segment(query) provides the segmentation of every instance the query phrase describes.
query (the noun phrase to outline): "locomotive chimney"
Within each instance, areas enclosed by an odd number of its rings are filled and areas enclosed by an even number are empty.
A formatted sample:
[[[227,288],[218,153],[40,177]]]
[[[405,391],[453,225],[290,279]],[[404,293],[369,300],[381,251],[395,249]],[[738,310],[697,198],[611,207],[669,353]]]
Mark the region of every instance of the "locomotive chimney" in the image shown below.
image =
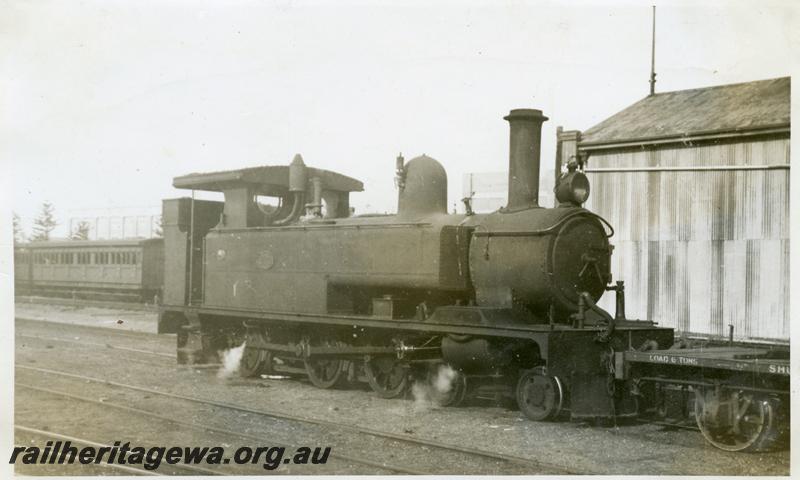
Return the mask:
[[[540,163],[541,129],[542,123],[548,119],[540,110],[532,109],[513,109],[504,119],[510,123],[510,146],[509,165],[508,198],[507,209],[512,210],[534,207],[538,207],[538,202]]]

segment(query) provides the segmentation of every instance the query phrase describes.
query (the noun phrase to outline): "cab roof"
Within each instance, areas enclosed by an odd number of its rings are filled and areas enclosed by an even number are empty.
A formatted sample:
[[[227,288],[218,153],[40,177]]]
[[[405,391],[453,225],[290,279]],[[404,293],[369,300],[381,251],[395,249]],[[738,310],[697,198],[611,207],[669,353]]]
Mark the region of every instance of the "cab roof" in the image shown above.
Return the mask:
[[[290,167],[286,165],[278,166],[264,166],[233,170],[204,173],[196,173],[175,177],[172,185],[177,188],[208,191],[220,192],[233,187],[248,186],[258,193],[264,195],[281,195],[288,192]],[[328,170],[306,167],[308,178],[319,177],[327,190],[343,192],[358,192],[363,191],[363,183],[353,178]]]

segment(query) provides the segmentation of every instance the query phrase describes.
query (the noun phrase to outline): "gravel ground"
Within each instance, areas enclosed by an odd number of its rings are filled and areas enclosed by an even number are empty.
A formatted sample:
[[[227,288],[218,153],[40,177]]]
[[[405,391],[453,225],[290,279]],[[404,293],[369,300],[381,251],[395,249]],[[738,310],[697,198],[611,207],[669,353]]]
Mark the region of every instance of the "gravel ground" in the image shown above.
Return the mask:
[[[438,473],[540,473],[557,473],[556,465],[577,473],[703,475],[789,475],[789,451],[762,454],[734,454],[720,451],[706,444],[698,432],[669,429],[654,425],[632,425],[604,428],[569,422],[541,423],[527,421],[519,412],[479,401],[461,408],[439,408],[411,400],[383,400],[361,386],[345,390],[318,390],[303,380],[217,378],[216,370],[177,366],[166,358],[88,345],[43,340],[18,336],[16,348],[17,363],[83,374],[198,397],[347,424],[527,458],[545,463],[539,468],[502,464],[486,459],[466,459],[433,450],[405,446],[358,435],[343,429],[314,427],[262,417],[124,392],[112,392],[108,387],[63,380],[17,368],[17,381],[39,385],[51,385],[54,390],[85,392],[86,396],[110,397],[144,409],[174,413],[187,421],[203,419],[211,425],[291,442],[334,445],[343,453],[368,455],[376,461],[411,466]],[[173,336],[123,337],[85,329],[79,333],[55,329],[44,323],[17,322],[17,335],[79,336],[81,341],[169,352],[174,344]],[[58,311],[66,307],[50,307],[59,319],[66,318],[69,323],[89,324],[96,319],[105,324],[116,316],[114,311],[87,317],[87,309]],[[24,402],[47,406],[58,400],[29,390]],[[118,435],[130,436],[140,434],[132,424],[102,423],[108,428],[115,427]],[[195,439],[193,432],[178,429],[185,444]],[[53,319],[44,307],[38,311],[42,318]],[[148,325],[130,322],[131,330]],[[21,424],[28,420],[17,411],[17,419]]]
[[[122,310],[105,308],[42,304],[38,303],[15,303],[15,317],[20,318],[54,321],[61,323],[80,325],[99,326],[122,331],[136,331],[156,333],[157,329],[157,313],[132,310]]]

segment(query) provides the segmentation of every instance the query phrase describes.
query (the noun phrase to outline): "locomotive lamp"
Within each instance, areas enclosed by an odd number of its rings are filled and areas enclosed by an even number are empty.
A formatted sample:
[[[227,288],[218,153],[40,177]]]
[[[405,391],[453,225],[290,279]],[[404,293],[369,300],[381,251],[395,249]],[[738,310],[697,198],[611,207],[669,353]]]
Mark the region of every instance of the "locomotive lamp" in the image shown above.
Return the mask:
[[[560,206],[564,207],[575,206],[580,207],[588,199],[590,192],[590,184],[588,179],[584,173],[578,170],[578,166],[577,161],[573,160],[568,163],[568,172],[563,174],[555,188],[555,194]]]

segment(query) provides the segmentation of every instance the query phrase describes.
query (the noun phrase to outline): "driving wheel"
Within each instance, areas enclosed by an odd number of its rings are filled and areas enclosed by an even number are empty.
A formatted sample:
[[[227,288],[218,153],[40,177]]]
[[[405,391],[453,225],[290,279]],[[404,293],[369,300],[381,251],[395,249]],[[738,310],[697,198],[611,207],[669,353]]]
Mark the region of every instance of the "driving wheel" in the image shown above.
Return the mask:
[[[518,405],[523,414],[530,419],[537,421],[541,421],[555,418],[560,412],[562,408],[564,395],[561,383],[556,377],[545,375],[541,369],[526,370],[520,377],[516,389],[516,397]]]
[[[407,364],[392,356],[379,356],[368,359],[365,363],[364,368],[368,383],[373,391],[383,398],[396,398],[404,394],[409,384],[408,377],[409,368]]]
[[[239,367],[239,374],[243,377],[256,377],[262,374],[267,374],[271,372],[272,357],[271,353],[267,350],[250,347],[245,347]]]
[[[268,350],[250,346],[262,343],[269,343],[269,339],[266,332],[261,331],[249,330],[247,334],[245,346],[239,366],[239,375],[242,377],[256,377],[262,374],[268,374],[272,372],[272,353]]]
[[[305,369],[310,382],[318,388],[328,389],[340,385],[346,380],[350,362],[342,358],[332,356],[328,357],[321,356],[308,358],[304,362]],[[323,345],[332,345],[327,342]]]

